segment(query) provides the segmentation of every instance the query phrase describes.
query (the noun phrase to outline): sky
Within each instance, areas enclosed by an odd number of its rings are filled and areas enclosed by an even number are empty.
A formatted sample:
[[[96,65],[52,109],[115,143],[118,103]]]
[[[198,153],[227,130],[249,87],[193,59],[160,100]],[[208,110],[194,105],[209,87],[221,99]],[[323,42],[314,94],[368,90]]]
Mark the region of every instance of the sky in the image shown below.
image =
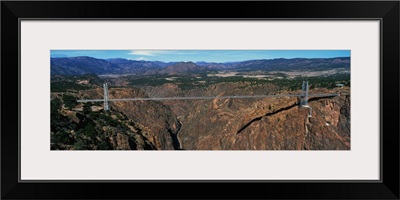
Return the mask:
[[[50,54],[52,58],[59,57],[66,57],[87,56],[101,59],[116,58],[123,58],[133,60],[146,60],[151,61],[174,62],[182,61],[186,62],[190,61],[195,62],[203,61],[208,62],[230,62],[250,60],[263,59],[286,58],[322,58],[345,57],[350,57],[350,50],[51,50]]]

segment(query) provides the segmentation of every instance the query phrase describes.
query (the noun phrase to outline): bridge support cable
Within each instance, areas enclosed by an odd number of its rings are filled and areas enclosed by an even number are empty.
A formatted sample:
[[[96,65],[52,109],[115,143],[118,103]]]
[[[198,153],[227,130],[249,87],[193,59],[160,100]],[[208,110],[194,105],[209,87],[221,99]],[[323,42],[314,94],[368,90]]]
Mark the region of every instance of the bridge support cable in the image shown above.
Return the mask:
[[[301,94],[287,94],[265,95],[254,95],[232,96],[199,96],[177,97],[160,97],[138,98],[127,98],[113,99],[109,99],[108,84],[106,83],[103,84],[104,95],[104,99],[85,99],[77,100],[77,102],[85,103],[90,102],[104,102],[104,109],[105,111],[109,110],[109,102],[112,101],[156,101],[177,100],[201,100],[224,99],[234,99],[257,98],[262,98],[285,97],[299,97],[299,101],[298,103],[299,107],[305,107],[309,109],[309,113],[308,117],[311,117],[312,112],[312,108],[308,105],[308,101],[309,97],[331,97],[340,96],[340,94],[331,93],[321,94],[309,94],[309,86],[308,81],[303,81]]]
[[[156,101],[177,100],[202,100],[223,99],[235,99],[256,98],[263,98],[284,97],[302,97],[305,95],[299,94],[279,94],[277,95],[259,95],[237,96],[209,96],[187,97],[176,97],[144,98],[127,98],[111,99],[107,99],[108,102],[113,101]],[[339,96],[339,94],[335,94],[333,93],[331,94],[309,94],[308,97],[332,97]],[[106,100],[102,99],[80,99],[82,100],[77,100],[77,102],[83,102],[81,103],[92,102],[103,102]]]

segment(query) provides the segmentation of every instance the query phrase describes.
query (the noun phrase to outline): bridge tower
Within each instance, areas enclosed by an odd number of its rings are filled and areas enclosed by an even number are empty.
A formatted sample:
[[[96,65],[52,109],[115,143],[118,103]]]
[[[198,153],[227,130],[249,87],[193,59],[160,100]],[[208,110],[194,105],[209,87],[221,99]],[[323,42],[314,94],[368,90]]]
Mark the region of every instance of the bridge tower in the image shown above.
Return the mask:
[[[312,117],[312,109],[308,104],[308,95],[309,97],[308,93],[309,89],[308,81],[303,81],[302,88],[302,93],[301,93],[299,105],[300,107],[304,107],[309,108],[309,113],[308,117]]]
[[[302,88],[302,93],[301,91],[299,106],[302,107],[307,106],[308,104],[308,81],[303,81]]]
[[[108,84],[106,83],[103,84],[104,94],[104,110],[107,111],[109,110],[108,97]]]

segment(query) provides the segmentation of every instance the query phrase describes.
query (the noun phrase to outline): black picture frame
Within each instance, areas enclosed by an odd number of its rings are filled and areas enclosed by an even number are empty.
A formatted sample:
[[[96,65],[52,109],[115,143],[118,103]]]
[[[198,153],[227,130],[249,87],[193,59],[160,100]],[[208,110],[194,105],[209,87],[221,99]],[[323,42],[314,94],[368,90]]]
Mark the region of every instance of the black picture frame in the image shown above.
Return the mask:
[[[140,2],[136,1],[119,1],[115,2],[101,1],[71,2],[33,1],[1,1],[1,93],[2,97],[1,106],[1,199],[147,199],[200,199],[204,198],[247,199],[251,198],[276,199],[399,199],[399,65],[399,1],[355,1],[351,2],[339,1],[284,1],[280,2],[270,1],[257,1],[251,2],[229,1],[209,2],[211,1],[195,2],[177,1],[173,2],[159,1]],[[195,181],[175,182],[171,181],[125,182],[106,182],[100,183],[94,182],[19,182],[19,150],[18,133],[20,129],[18,121],[20,111],[19,78],[19,22],[20,18],[29,19],[112,19],[150,18],[191,19],[334,19],[340,20],[355,19],[381,19],[381,120],[382,144],[381,167],[382,180],[377,182],[360,181],[354,182],[341,181],[337,182],[331,182],[277,181],[271,182],[257,181]]]

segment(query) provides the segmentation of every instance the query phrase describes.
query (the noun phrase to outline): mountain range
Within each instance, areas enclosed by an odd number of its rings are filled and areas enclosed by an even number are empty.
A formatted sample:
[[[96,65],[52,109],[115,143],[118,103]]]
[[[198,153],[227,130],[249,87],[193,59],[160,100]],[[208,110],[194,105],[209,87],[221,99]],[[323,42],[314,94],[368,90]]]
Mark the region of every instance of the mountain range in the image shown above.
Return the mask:
[[[152,61],[132,60],[120,58],[106,59],[101,59],[85,56],[81,56],[79,57],[51,58],[51,75],[72,75],[95,74],[99,75],[110,74],[134,74],[138,75],[159,74],[181,74],[203,72],[208,72],[221,70],[250,71],[258,70],[263,71],[287,71],[308,70],[315,71],[341,68],[350,69],[350,57],[322,58],[314,58],[310,59],[306,58],[296,58],[290,59],[280,58],[272,59],[250,60],[238,62],[217,63],[215,62],[170,62]]]

